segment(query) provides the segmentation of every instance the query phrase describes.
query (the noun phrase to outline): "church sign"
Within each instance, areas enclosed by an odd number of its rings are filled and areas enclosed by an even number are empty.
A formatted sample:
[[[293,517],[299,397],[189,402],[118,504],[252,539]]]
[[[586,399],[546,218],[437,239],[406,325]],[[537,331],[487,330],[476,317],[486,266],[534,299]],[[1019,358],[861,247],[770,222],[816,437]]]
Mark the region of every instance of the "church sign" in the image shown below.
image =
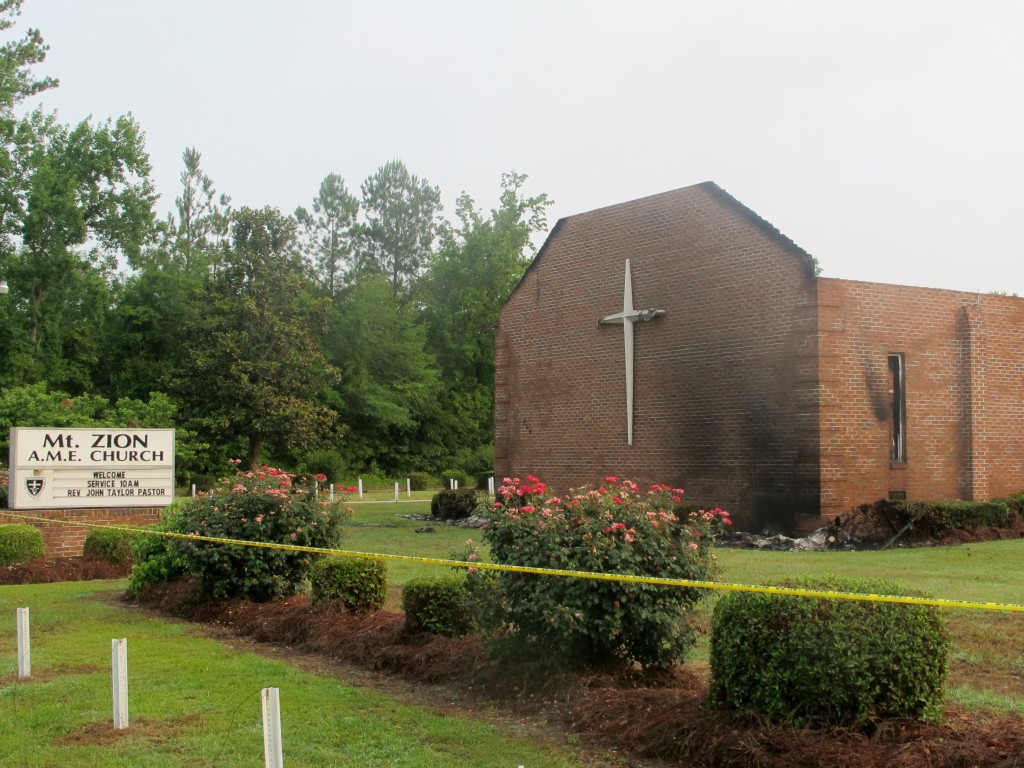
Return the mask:
[[[10,469],[8,504],[11,509],[168,506],[174,499],[174,479],[175,433],[173,429],[108,429],[12,428],[10,443]]]

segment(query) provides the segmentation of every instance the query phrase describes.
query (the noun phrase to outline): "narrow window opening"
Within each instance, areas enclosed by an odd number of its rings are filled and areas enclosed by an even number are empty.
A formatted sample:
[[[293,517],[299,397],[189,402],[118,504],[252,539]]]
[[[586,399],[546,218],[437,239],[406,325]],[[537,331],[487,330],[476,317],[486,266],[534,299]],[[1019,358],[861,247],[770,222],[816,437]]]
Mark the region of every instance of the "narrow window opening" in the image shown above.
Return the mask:
[[[889,500],[907,500],[906,491],[900,490],[890,490],[888,496]]]
[[[906,462],[905,412],[906,394],[905,388],[904,359],[903,354],[891,354],[887,357],[890,376],[891,411],[890,424],[890,461],[898,463]]]

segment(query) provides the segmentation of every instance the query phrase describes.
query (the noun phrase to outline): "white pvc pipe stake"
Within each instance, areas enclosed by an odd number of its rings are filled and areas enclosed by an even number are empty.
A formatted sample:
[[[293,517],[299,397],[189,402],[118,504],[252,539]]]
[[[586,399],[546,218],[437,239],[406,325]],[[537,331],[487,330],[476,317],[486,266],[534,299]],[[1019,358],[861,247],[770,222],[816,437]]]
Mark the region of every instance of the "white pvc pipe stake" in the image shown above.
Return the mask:
[[[112,659],[113,699],[113,718],[115,730],[128,729],[128,723],[127,638],[112,639],[111,644]]]
[[[399,500],[400,494],[399,487],[399,483],[396,482],[394,487],[395,493],[395,502],[397,503]]]
[[[281,732],[279,688],[263,688],[261,694],[265,759],[265,768],[283,768],[283,750]]]
[[[196,484],[193,483],[191,486],[191,496],[194,497],[196,496]]]
[[[335,488],[334,484],[330,484],[329,496],[329,500],[332,505],[334,502],[334,498]]]
[[[456,486],[455,487],[455,482],[454,478],[450,478],[450,484],[449,486],[450,490],[454,490]]]
[[[411,498],[411,479],[407,477],[406,483],[407,498]]]
[[[18,677],[23,680],[29,678],[31,674],[29,619],[29,607],[16,609],[17,619],[18,667]]]
[[[458,480],[454,480],[453,478],[454,489],[458,489],[459,488],[459,484]]]
[[[359,478],[358,481],[358,491],[360,499],[364,498],[363,497],[363,482],[361,478]]]
[[[488,491],[491,496],[495,496],[495,478],[492,476],[488,478]]]

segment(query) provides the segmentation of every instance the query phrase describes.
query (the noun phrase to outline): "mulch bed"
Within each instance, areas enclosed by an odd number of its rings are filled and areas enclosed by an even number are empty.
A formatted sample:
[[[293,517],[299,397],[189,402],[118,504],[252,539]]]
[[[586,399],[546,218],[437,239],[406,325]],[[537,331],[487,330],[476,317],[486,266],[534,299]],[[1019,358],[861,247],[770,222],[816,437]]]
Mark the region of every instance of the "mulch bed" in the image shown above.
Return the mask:
[[[131,567],[131,563],[113,564],[94,558],[81,557],[61,558],[48,558],[44,557],[21,564],[0,567],[0,585],[8,585],[123,578],[127,576]]]
[[[263,605],[237,599],[196,605],[191,586],[184,581],[151,588],[140,602],[147,609],[201,623],[221,631],[382,672],[418,683],[441,684],[468,697],[477,697],[517,715],[541,714],[596,749],[613,751],[629,765],[681,765],[710,768],[1024,768],[1024,718],[949,708],[941,725],[927,725],[912,721],[889,721],[871,732],[853,729],[811,730],[778,725],[704,708],[706,682],[684,667],[652,678],[631,670],[558,676],[521,666],[511,670],[486,659],[479,639],[405,635],[403,614],[384,611],[359,617],[335,608],[312,610],[308,598],[294,597]],[[128,566],[114,566],[88,558],[44,559],[0,569],[0,585],[126,576]]]

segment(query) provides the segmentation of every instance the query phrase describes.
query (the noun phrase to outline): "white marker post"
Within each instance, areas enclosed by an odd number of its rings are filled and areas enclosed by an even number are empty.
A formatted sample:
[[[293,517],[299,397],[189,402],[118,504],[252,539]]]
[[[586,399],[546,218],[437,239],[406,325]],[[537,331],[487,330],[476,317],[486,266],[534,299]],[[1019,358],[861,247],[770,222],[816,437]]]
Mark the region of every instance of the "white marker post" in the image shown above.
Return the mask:
[[[329,496],[329,501],[332,505],[334,503],[334,499],[335,489],[334,483],[330,485]]]
[[[261,694],[265,759],[265,768],[283,768],[283,751],[281,731],[279,688],[263,688]]]
[[[411,479],[407,477],[406,483],[407,498],[411,498]]]
[[[400,495],[399,484],[397,481],[394,486],[395,496],[395,503],[399,502]]]
[[[490,496],[495,497],[495,478],[492,476],[488,478],[488,492]]]
[[[191,496],[194,497],[196,496],[196,485],[192,483],[191,488]]]
[[[111,640],[113,691],[113,718],[115,730],[128,729],[128,723],[127,638]]]
[[[358,478],[358,491],[360,499],[364,498],[363,497],[363,483],[362,478]]]
[[[18,678],[23,680],[29,678],[31,674],[29,619],[29,607],[16,609],[17,622],[18,664]]]

